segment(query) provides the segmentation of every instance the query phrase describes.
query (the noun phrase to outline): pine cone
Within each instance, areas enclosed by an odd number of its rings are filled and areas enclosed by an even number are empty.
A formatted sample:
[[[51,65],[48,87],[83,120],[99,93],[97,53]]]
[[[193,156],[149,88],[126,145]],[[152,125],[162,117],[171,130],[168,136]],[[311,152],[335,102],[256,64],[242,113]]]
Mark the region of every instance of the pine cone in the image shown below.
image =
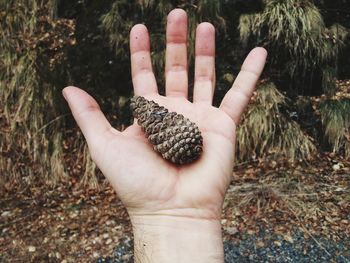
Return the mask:
[[[133,115],[137,120],[149,141],[153,146],[154,150],[160,153],[164,159],[168,160],[176,164],[184,164],[189,163],[197,159],[200,155],[202,151],[203,139],[197,125],[182,115],[175,112],[170,112],[165,108],[159,105],[153,101],[149,101],[143,97],[139,96],[136,96],[131,99],[131,104],[130,104]]]

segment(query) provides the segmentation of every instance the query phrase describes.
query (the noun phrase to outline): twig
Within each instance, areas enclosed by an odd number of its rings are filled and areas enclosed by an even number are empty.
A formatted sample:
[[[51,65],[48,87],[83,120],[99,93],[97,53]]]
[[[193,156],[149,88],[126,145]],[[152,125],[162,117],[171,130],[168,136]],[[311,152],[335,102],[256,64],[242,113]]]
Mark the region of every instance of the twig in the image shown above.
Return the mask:
[[[302,222],[302,221],[293,209],[288,206],[290,205],[287,205],[288,208],[294,215],[299,222],[302,228],[314,241],[317,245],[325,251],[328,256],[332,256],[331,255],[325,247],[317,240],[316,239],[310,232],[310,231],[306,229],[306,228]]]
[[[46,124],[39,128],[36,133],[35,133],[33,137],[34,137],[40,132],[44,129],[46,128],[53,123],[71,114],[66,113],[68,114],[63,114],[58,116],[54,119],[50,121]]]
[[[0,225],[0,228],[3,228],[9,225],[16,223],[25,219],[26,218],[31,216],[35,214],[37,212],[33,212],[25,216],[12,221],[4,224]]]
[[[234,165],[234,169],[240,167],[241,166],[245,166],[243,165],[254,163],[259,162],[259,160],[249,160],[249,161],[238,163]]]

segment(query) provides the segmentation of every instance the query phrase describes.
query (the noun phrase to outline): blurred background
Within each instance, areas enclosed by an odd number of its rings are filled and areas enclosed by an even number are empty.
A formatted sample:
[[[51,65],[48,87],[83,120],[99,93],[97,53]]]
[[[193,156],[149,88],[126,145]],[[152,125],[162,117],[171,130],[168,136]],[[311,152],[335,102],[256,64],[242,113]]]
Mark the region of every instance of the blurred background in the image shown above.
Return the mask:
[[[190,87],[193,88],[194,36],[196,25],[204,21],[210,21],[216,28],[216,66],[217,85],[214,102],[217,106],[231,86],[246,54],[255,46],[264,46],[269,53],[267,66],[249,107],[237,131],[237,155],[233,180],[226,204],[243,206],[242,210],[259,216],[274,202],[289,206],[289,215],[297,221],[306,215],[317,218],[339,218],[339,230],[348,224],[349,216],[350,98],[350,1],[338,0],[117,0],[0,0],[0,190],[2,212],[6,214],[0,218],[0,230],[7,229],[0,236],[0,243],[17,234],[16,230],[10,235],[9,227],[16,218],[26,218],[28,224],[37,224],[33,215],[25,216],[28,207],[17,214],[11,210],[18,208],[18,199],[41,200],[42,192],[49,193],[39,204],[65,199],[70,205],[80,200],[75,207],[95,195],[119,202],[90,158],[83,136],[76,125],[61,94],[62,89],[69,85],[81,87],[94,96],[114,127],[123,130],[132,120],[128,103],[132,93],[129,52],[129,31],[135,23],[145,23],[151,35],[152,60],[160,91],[164,92],[165,25],[168,12],[177,7],[187,10],[189,21],[189,53]],[[28,262],[64,262],[63,256],[42,257],[35,246],[9,245],[5,241],[7,247],[0,254],[0,261],[22,251]],[[338,197],[329,207],[316,208],[316,203],[326,205],[320,194],[320,189]],[[225,208],[225,218],[231,218],[237,213]],[[126,213],[119,205],[114,208],[121,211],[120,218],[126,218]],[[91,249],[86,255],[96,258]],[[304,194],[315,199],[303,200]],[[69,231],[74,231],[79,227],[74,225]],[[107,209],[112,209],[108,203],[104,203]],[[37,232],[34,236],[46,236]]]
[[[164,78],[165,24],[167,12],[176,7],[184,8],[188,12],[189,20],[190,83],[193,87],[193,44],[196,25],[204,20],[215,24],[217,37],[217,88],[214,102],[218,104],[233,82],[247,51],[256,46],[264,46],[269,52],[268,63],[259,90],[238,131],[237,159],[247,161],[272,154],[289,158],[307,160],[319,151],[329,151],[349,157],[350,153],[349,129],[350,121],[349,83],[345,80],[350,78],[350,2],[341,0],[323,1],[294,0],[280,1],[210,1],[158,1],[154,0],[134,1],[71,1],[65,0],[31,1],[10,0],[1,2],[1,58],[0,92],[2,104],[0,115],[1,135],[0,149],[2,156],[0,163],[2,174],[0,184],[10,182],[18,184],[41,180],[54,183],[69,175],[91,181],[95,173],[95,166],[90,162],[85,144],[62,98],[61,91],[66,85],[74,85],[82,88],[93,94],[114,126],[122,129],[131,122],[128,100],[132,94],[128,40],[130,28],[137,23],[144,23],[151,33],[152,59],[160,90],[164,90]]]

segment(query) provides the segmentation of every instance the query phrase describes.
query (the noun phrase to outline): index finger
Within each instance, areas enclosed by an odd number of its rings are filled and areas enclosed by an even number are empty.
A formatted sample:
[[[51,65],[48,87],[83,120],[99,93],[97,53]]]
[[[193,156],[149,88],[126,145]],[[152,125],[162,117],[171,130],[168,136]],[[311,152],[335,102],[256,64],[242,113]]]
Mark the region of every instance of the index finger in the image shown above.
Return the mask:
[[[157,85],[155,77],[152,68],[151,58],[150,51],[150,41],[148,31],[146,27],[142,24],[138,24],[133,27],[130,33],[130,41],[131,63],[132,78],[134,89],[135,95],[140,95],[142,96],[152,94],[158,94]]]

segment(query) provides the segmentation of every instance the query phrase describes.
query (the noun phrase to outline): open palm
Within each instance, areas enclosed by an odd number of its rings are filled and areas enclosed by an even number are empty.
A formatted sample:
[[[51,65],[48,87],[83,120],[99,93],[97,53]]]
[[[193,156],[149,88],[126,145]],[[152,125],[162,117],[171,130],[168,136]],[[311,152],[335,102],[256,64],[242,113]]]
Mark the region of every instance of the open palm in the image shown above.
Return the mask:
[[[135,94],[143,96],[158,103],[172,111],[182,114],[198,125],[203,137],[203,154],[198,160],[191,164],[180,166],[175,165],[165,160],[155,152],[139,126],[135,123],[122,133],[111,127],[94,99],[82,90],[72,87],[65,88],[63,93],[68,102],[73,114],[87,141],[93,159],[115,189],[131,216],[144,215],[163,215],[213,219],[220,218],[222,204],[226,190],[229,184],[233,165],[236,126],[251,96],[265,63],[266,51],[261,48],[256,48],[248,55],[234,84],[224,98],[219,108],[212,107],[212,101],[215,84],[215,29],[210,23],[201,23],[197,28],[195,54],[195,79],[193,103],[187,100],[188,86],[187,57],[187,16],[183,10],[176,9],[169,13],[167,27],[166,72],[166,97],[159,95],[151,64],[149,36],[145,26],[136,24],[131,31],[130,38],[132,73]]]

